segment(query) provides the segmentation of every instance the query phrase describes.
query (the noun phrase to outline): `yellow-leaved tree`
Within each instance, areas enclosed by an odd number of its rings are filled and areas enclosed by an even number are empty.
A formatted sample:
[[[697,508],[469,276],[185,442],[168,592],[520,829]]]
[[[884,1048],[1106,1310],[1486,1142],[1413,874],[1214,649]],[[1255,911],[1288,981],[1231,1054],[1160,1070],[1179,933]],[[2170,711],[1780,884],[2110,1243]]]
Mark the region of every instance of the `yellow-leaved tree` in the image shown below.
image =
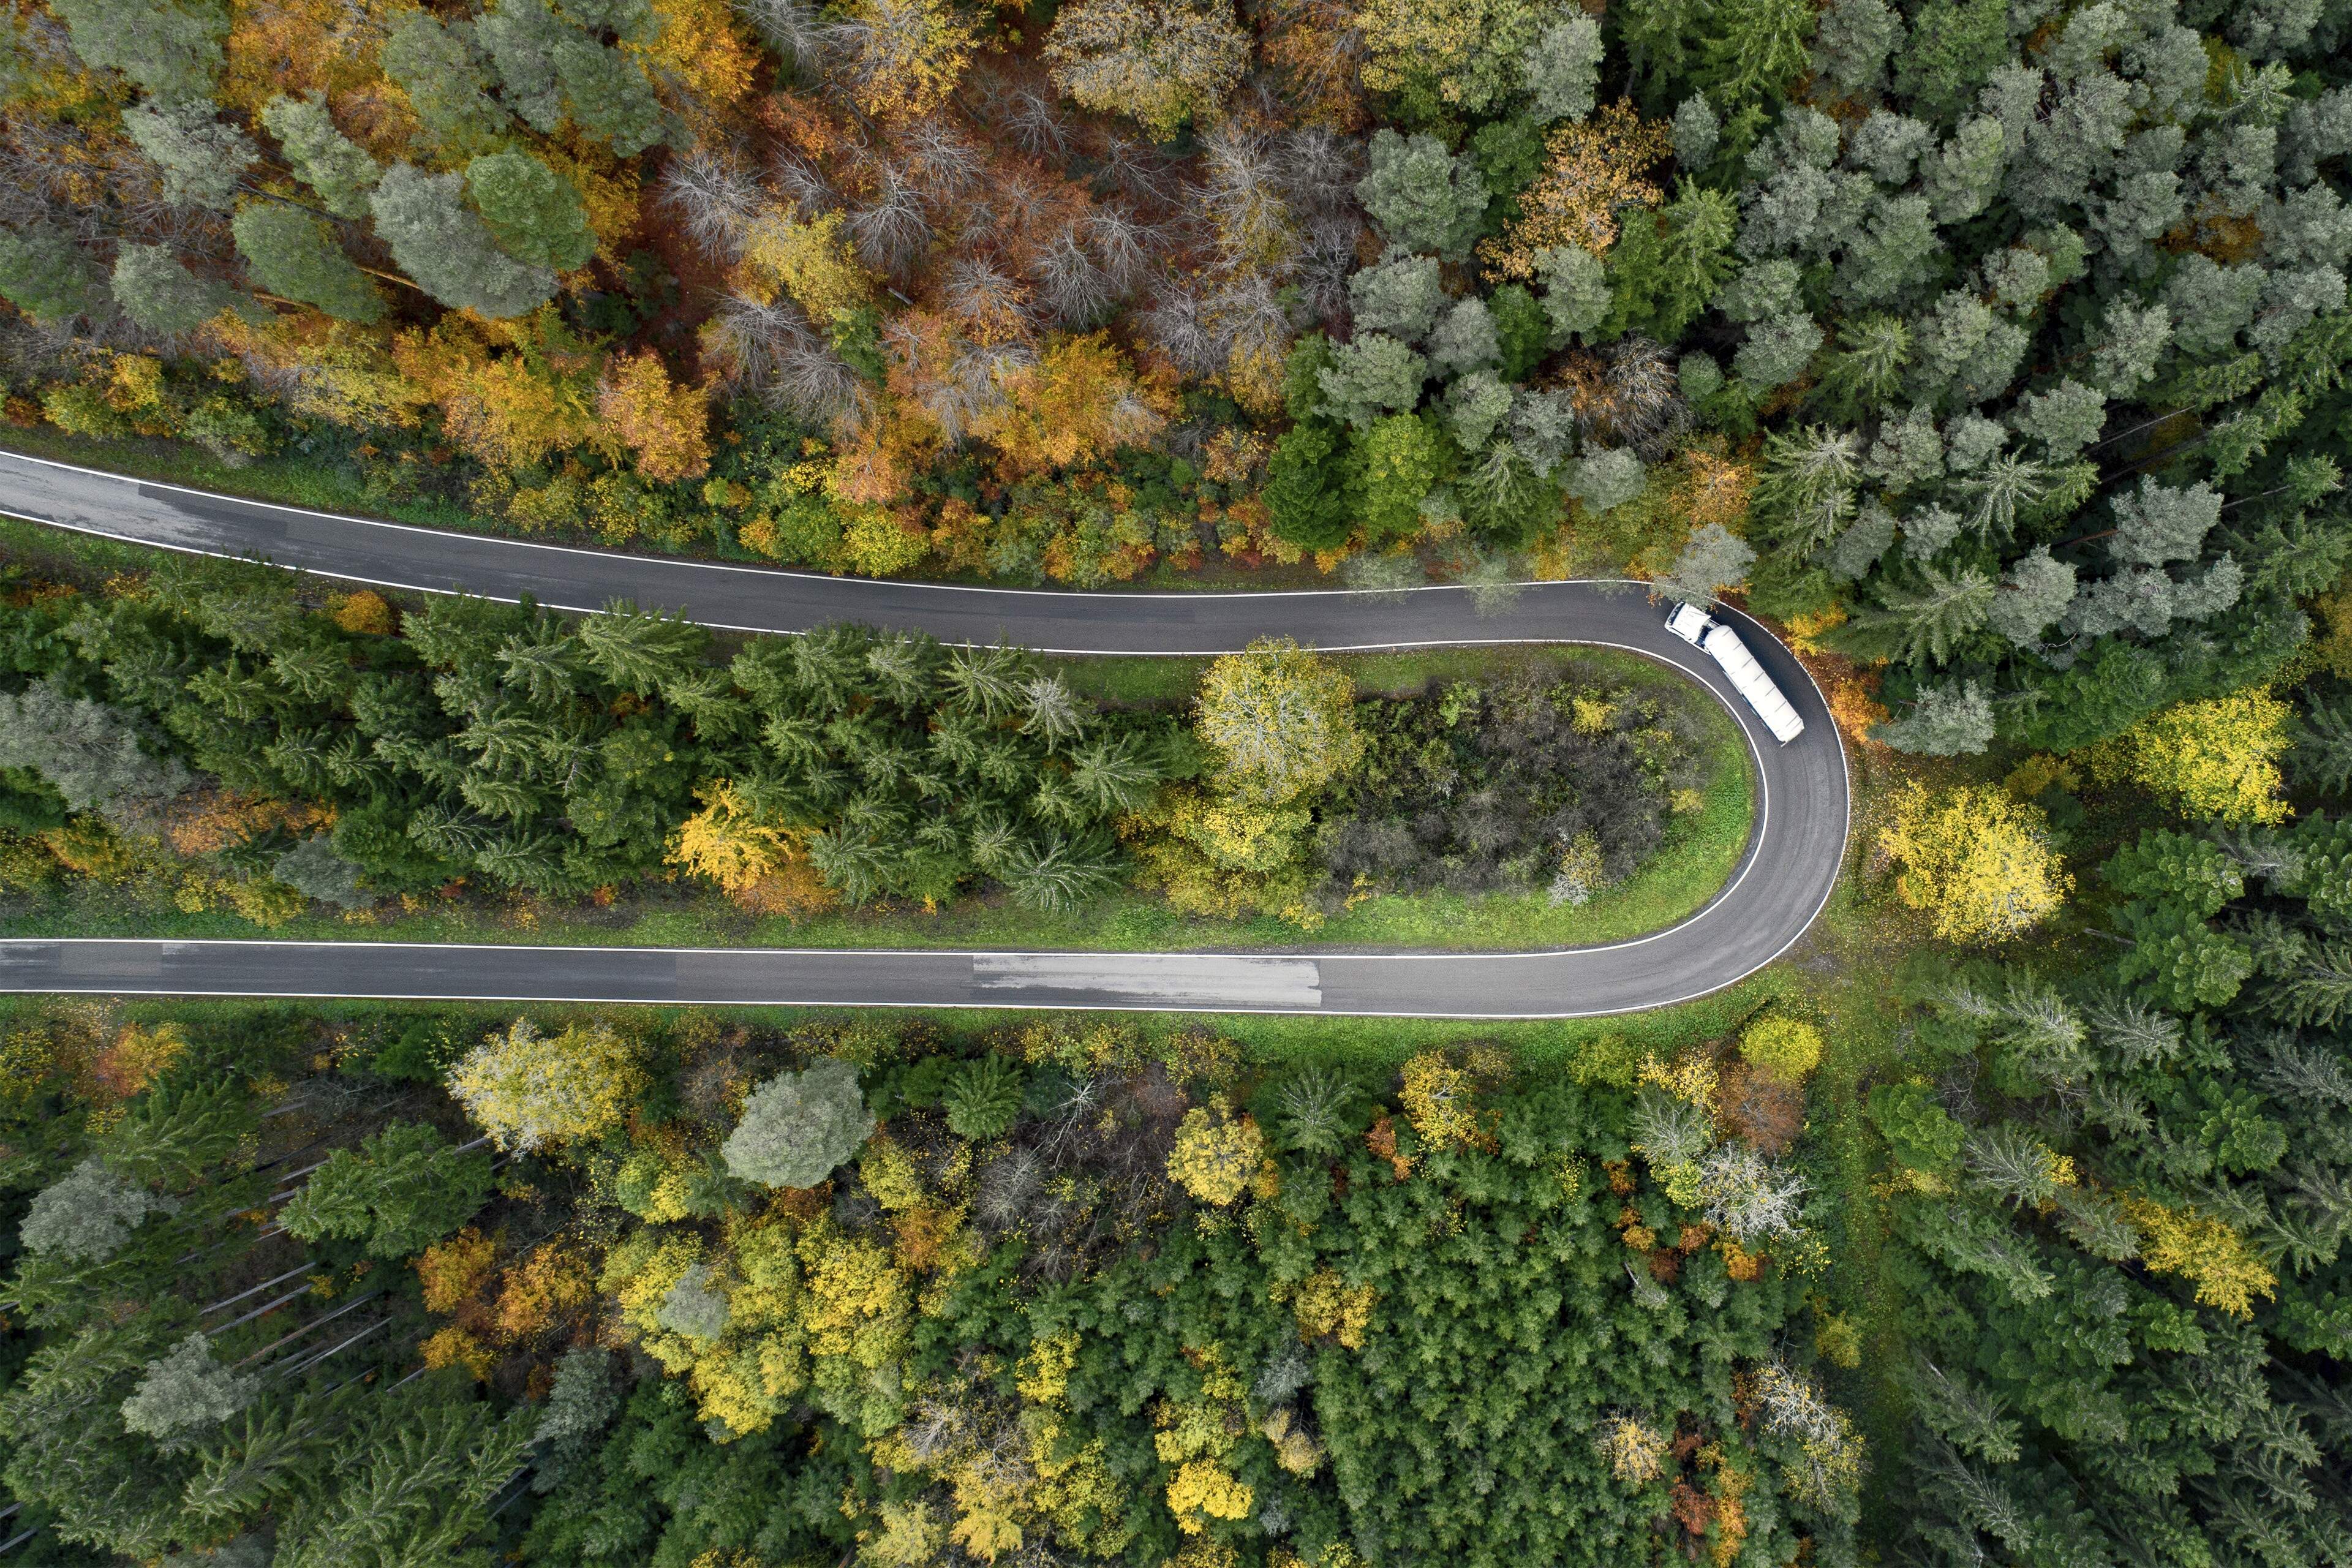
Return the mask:
[[[1183,912],[1235,918],[1260,910],[1312,931],[1325,922],[1311,899],[1308,852],[1312,797],[1356,765],[1365,746],[1353,721],[1353,681],[1329,661],[1287,639],[1259,639],[1242,653],[1219,658],[1204,674],[1195,712],[1195,731],[1217,759],[1208,790],[1178,785],[1163,790],[1152,807],[1124,819],[1120,831],[1131,843],[1144,881],[1165,889],[1171,904]]]
[[[1318,791],[1355,766],[1365,747],[1353,721],[1353,680],[1328,660],[1288,639],[1260,638],[1242,653],[1215,659],[1204,676],[1196,708],[1196,729],[1218,754],[1217,787],[1234,799],[1265,805],[1280,805]]]
[[[1234,1203],[1247,1190],[1265,1162],[1265,1144],[1255,1121],[1245,1115],[1236,1116],[1221,1096],[1208,1107],[1190,1110],[1179,1125],[1168,1163],[1169,1175],[1199,1201],[1221,1206]]]
[[[730,781],[714,780],[697,790],[704,808],[687,818],[672,835],[666,858],[668,862],[717,883],[733,902],[755,913],[784,915],[795,919],[829,909],[837,901],[809,863],[803,851],[804,835],[770,823],[744,801]]]
[[[597,409],[612,437],[630,449],[639,474],[663,483],[702,476],[709,468],[709,396],[701,387],[674,384],[658,353],[619,355],[609,363],[598,389]]]
[[[2235,824],[2277,824],[2291,813],[2282,793],[2280,762],[2292,743],[2290,706],[2263,688],[2213,700],[2182,703],[2158,712],[2125,734],[2090,749],[2084,759],[2095,782],[2137,784],[2189,816]]]
[[[528,1019],[520,1019],[503,1034],[492,1035],[455,1065],[446,1082],[450,1092],[501,1148],[525,1150],[594,1138],[621,1123],[645,1079],[635,1046],[609,1025],[599,1022],[576,1023],[553,1035],[543,1034]]]
[[[1936,936],[1960,944],[1996,942],[2021,935],[2057,910],[2073,884],[2049,838],[2047,820],[2039,808],[2017,801],[1996,786],[1967,785],[1937,793],[1916,780],[1896,794],[1876,847],[1895,868],[1895,894],[1906,906],[1930,913]]]

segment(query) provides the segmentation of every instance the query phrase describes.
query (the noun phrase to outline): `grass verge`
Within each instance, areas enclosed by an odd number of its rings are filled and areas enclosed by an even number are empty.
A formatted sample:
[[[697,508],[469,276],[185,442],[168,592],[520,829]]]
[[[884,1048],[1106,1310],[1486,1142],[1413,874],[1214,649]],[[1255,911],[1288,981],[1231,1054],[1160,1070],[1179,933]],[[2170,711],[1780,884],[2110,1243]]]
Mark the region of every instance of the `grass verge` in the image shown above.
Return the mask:
[[[1685,1045],[1723,1037],[1790,989],[1787,976],[1775,970],[1694,1002],[1611,1018],[1512,1023],[1304,1016],[1188,1014],[1099,1014],[961,1009],[857,1009],[856,1017],[879,1021],[895,1033],[917,1023],[948,1037],[1017,1032],[1040,1022],[1075,1027],[1113,1017],[1150,1042],[1201,1029],[1237,1042],[1251,1063],[1266,1068],[1305,1063],[1396,1068],[1426,1048],[1471,1040],[1501,1046],[1528,1072],[1559,1071],[1622,1079],[1644,1054],[1670,1057]],[[313,1017],[352,1026],[382,1016],[446,1020],[463,1035],[488,1034],[526,1015],[559,1028],[564,1019],[625,1011],[672,1023],[689,1016],[781,1029],[845,1018],[843,1009],[646,1005],[583,1006],[402,1003],[353,999],[128,998],[114,1000],[0,994],[0,1032],[67,1007],[102,1007],[112,1023],[174,1020],[236,1032],[261,1018]]]

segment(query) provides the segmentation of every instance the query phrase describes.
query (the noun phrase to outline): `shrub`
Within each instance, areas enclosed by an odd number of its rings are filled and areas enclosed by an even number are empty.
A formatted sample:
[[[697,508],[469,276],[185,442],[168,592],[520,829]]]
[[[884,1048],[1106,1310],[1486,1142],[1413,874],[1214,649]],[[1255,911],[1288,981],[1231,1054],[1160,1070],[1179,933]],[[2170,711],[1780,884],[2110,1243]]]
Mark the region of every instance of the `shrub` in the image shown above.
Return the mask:
[[[1739,1050],[1746,1061],[1760,1070],[1790,1084],[1800,1083],[1818,1064],[1825,1046],[1820,1032],[1808,1022],[1774,1015],[1750,1025],[1740,1038]]]
[[[978,1144],[992,1142],[1006,1134],[1017,1119],[1023,1107],[1023,1075],[1003,1058],[992,1055],[964,1064],[954,1073],[942,1096],[948,1125],[957,1135]]]

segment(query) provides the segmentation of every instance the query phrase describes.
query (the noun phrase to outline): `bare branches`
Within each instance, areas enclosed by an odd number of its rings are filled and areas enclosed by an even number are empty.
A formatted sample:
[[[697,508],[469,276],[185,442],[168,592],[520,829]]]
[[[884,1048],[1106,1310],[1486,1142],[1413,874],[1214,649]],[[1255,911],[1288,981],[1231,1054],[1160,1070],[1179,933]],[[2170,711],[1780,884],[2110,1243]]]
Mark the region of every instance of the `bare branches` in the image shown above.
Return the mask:
[[[934,237],[919,190],[896,169],[885,163],[878,174],[877,193],[869,203],[852,213],[846,225],[860,260],[871,268],[902,278],[908,275]]]
[[[1108,273],[1081,247],[1073,234],[1066,230],[1047,247],[1035,269],[1040,298],[1059,325],[1074,327],[1093,321],[1114,301],[1119,292]]]
[[[870,413],[874,388],[840,358],[798,307],[787,300],[766,301],[738,291],[721,298],[703,334],[703,347],[729,389],[752,392],[812,420],[853,427]]]
[[[677,217],[698,248],[717,260],[730,262],[740,256],[743,238],[766,199],[748,173],[722,150],[701,145],[672,160],[665,173],[659,200]]]
[[[811,74],[822,69],[835,45],[835,27],[809,0],[734,0],[734,8],[798,74]]]
[[[985,256],[966,256],[952,262],[946,273],[944,295],[951,310],[965,323],[975,339],[987,342],[1027,336],[1031,328],[1030,314],[1032,304],[1028,289],[1016,278]]]
[[[1053,162],[1066,156],[1069,144],[1068,132],[1055,98],[1031,89],[1022,89],[1013,94],[1003,123],[1015,144],[1034,157]]]

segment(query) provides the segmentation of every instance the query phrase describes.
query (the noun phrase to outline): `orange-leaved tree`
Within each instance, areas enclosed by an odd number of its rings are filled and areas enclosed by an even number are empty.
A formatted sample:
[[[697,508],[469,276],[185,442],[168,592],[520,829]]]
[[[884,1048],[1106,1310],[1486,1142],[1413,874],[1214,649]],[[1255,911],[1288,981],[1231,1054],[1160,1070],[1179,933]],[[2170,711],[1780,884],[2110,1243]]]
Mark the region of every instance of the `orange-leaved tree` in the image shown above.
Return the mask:
[[[608,363],[597,395],[597,409],[613,437],[631,450],[639,474],[661,483],[698,477],[708,471],[710,457],[708,395],[701,387],[675,384],[658,354],[647,352],[617,356]]]

